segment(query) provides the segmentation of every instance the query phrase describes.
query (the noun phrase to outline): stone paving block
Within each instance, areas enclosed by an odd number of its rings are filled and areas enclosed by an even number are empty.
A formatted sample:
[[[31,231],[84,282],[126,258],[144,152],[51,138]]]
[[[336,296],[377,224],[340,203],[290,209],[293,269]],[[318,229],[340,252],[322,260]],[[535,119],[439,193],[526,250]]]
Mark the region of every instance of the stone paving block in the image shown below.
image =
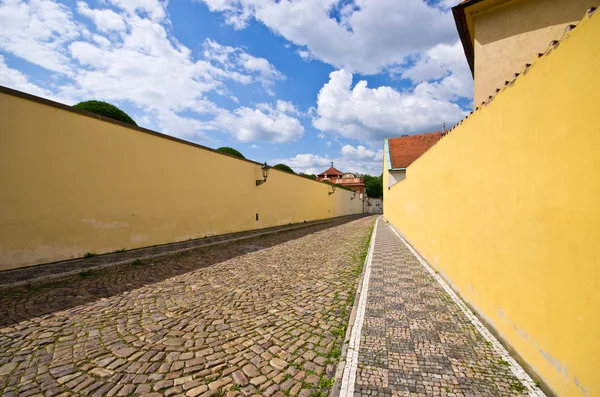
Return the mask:
[[[292,364],[307,353],[306,370],[324,371],[324,359],[313,362],[317,354],[327,355],[332,348],[341,344],[341,336],[335,337],[328,330],[347,324],[351,296],[359,279],[354,270],[369,237],[374,217],[315,226],[222,245],[202,248],[179,255],[168,256],[138,265],[100,271],[89,277],[76,277],[21,292],[0,294],[0,395],[34,395],[40,393],[50,396],[79,394],[96,396],[161,395],[167,396],[256,395],[281,396],[283,387],[293,396],[301,393],[301,383],[307,375]],[[313,374],[314,380],[317,384],[321,374]],[[299,379],[287,378],[299,374]]]
[[[502,359],[475,329],[461,310],[447,295],[441,286],[384,222],[379,221],[373,255],[365,315],[362,327],[354,396],[394,396],[407,395],[440,396],[445,395],[468,396],[516,396],[525,395],[518,389],[519,381],[507,366],[496,365]]]

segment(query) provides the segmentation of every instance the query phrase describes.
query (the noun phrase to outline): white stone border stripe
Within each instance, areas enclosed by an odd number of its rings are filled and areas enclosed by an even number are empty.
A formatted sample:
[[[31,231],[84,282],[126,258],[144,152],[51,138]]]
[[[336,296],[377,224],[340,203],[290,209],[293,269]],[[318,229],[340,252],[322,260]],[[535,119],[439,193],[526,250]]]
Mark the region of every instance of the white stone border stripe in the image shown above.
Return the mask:
[[[345,364],[340,391],[340,397],[352,397],[354,393],[354,387],[356,380],[356,374],[360,348],[360,342],[361,334],[366,308],[369,282],[370,278],[371,266],[378,224],[381,217],[380,215],[375,223],[364,268],[364,275],[355,320],[352,329],[348,349],[346,356]]]
[[[445,291],[458,306],[474,326],[487,341],[491,343],[495,351],[504,360],[509,363],[510,368],[513,373],[529,391],[529,396],[540,397],[546,397],[542,390],[537,387],[532,379],[516,361],[511,356],[505,348],[490,332],[475,315],[457,295],[441,276],[434,271],[412,247],[388,222],[388,226],[404,244],[418,260],[427,271],[432,275]]]

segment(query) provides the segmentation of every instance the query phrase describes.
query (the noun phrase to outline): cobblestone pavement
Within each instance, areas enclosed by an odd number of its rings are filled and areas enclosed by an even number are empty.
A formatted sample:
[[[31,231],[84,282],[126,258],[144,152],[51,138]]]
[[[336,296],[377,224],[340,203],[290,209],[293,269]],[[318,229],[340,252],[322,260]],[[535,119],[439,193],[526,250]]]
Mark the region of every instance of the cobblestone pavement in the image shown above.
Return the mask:
[[[131,396],[220,396],[224,395],[307,396],[326,392],[331,383],[356,285],[374,218],[370,217],[326,227],[316,227],[218,246],[208,247],[123,268],[83,274],[79,277],[30,290],[7,292],[0,296],[0,369],[0,395],[5,396]]]
[[[117,263],[132,262],[137,259],[145,259],[162,255],[168,255],[178,251],[200,248],[200,247],[224,242],[233,239],[249,238],[265,234],[325,224],[332,222],[344,221],[362,216],[361,214],[342,218],[335,218],[259,229],[183,241],[179,242],[129,250],[120,250],[116,252],[85,258],[81,258],[22,268],[7,270],[0,272],[0,288],[19,282],[26,282],[42,278],[46,278],[73,271],[83,271],[87,269]]]
[[[524,395],[524,387],[511,371],[507,363],[480,334],[440,285],[392,231],[385,221],[379,220],[373,254],[365,315],[360,340],[354,396],[513,396]]]

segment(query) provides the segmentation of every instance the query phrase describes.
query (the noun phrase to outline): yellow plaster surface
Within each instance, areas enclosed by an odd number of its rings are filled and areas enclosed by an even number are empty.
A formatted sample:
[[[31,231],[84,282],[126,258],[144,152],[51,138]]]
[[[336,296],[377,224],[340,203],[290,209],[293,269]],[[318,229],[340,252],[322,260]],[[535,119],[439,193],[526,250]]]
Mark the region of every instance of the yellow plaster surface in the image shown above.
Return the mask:
[[[262,179],[260,165],[235,159],[224,155],[0,92],[0,270],[84,256],[86,252],[102,253],[228,233],[358,213],[362,213],[362,201],[358,198],[351,200],[352,193],[340,189],[328,196],[329,186],[272,169],[266,183],[257,187],[254,180]]]
[[[556,394],[562,396],[600,396],[600,390],[600,231],[600,126],[597,107],[600,102],[600,80],[597,73],[600,62],[600,16],[586,19],[549,54],[537,61],[530,70],[472,115],[408,167],[406,179],[384,191],[384,216],[400,230],[413,245],[498,332],[519,354]],[[384,166],[384,187],[389,176]]]
[[[532,63],[539,53],[545,52],[551,40],[559,40],[568,24],[577,24],[583,17],[587,9],[598,5],[598,0],[513,0],[496,5],[495,1],[483,1],[465,12],[473,29],[475,70],[474,83],[474,103],[476,108],[506,82],[512,80],[515,73],[519,73],[526,63]]]

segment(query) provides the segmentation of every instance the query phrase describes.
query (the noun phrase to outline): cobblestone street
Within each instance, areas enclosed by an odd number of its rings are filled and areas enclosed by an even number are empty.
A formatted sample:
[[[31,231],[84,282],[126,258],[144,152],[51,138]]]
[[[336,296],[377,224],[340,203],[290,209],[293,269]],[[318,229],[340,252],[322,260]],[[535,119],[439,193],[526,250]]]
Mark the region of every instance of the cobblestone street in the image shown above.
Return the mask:
[[[248,240],[204,248],[116,269],[81,273],[79,277],[26,290],[3,292],[0,298],[0,394],[4,396],[127,396],[134,395],[157,396],[261,395],[270,396],[299,395],[304,397],[327,391],[333,383],[332,377],[340,355],[340,348],[374,219],[369,217]]]

